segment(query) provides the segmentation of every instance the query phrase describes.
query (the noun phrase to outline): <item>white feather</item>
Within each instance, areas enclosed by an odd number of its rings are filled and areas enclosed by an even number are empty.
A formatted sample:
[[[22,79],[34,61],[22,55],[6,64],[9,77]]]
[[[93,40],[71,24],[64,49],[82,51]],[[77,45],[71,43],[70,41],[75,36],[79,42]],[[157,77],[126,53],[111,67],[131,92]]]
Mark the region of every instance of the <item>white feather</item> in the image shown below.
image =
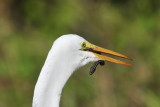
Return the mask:
[[[99,59],[95,58],[95,55],[89,52],[79,50],[81,49],[81,42],[87,41],[85,39],[77,35],[73,34],[67,34],[69,35],[64,35],[58,38],[54,43],[48,55],[44,65],[42,69],[35,87],[33,101],[32,107],[59,107],[59,104],[62,90],[64,86],[68,79],[75,70],[80,67],[92,61],[96,61]]]

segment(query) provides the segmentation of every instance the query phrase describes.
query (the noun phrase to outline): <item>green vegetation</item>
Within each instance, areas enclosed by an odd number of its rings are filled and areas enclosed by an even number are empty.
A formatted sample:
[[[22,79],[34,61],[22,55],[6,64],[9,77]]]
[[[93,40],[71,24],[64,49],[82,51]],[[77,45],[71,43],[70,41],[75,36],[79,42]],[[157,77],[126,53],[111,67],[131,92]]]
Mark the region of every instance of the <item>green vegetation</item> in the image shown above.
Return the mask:
[[[92,65],[92,63],[80,69],[75,73],[73,75],[67,83],[62,94],[61,107],[160,107],[160,0],[106,0],[64,0],[66,1],[58,0],[1,0],[0,3],[0,107],[31,107],[34,87],[48,52],[51,47],[54,40],[63,34],[74,33],[82,36],[94,44],[113,50],[131,57],[134,61],[128,61],[133,65],[131,67],[110,63],[106,63],[106,65],[102,67],[98,66],[97,70],[91,77],[89,74],[89,70]]]

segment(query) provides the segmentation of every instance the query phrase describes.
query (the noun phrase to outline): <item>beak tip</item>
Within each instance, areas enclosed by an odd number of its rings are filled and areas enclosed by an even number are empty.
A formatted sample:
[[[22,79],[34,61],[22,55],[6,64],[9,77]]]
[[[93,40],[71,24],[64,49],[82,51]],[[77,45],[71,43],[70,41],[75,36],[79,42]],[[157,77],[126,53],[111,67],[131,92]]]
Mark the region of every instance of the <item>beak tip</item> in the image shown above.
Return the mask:
[[[131,66],[131,64],[125,63],[121,63],[124,65]]]
[[[131,58],[127,57],[128,60],[134,60]]]

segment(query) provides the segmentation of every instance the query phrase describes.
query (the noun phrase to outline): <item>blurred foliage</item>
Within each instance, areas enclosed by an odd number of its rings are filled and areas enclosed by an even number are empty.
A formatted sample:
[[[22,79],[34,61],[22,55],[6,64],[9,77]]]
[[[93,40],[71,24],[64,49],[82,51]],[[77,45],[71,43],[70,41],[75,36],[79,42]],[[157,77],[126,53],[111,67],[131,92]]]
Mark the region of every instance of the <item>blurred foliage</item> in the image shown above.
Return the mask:
[[[32,104],[32,99],[34,87],[35,84],[48,52],[54,40],[63,34],[74,33],[82,36],[91,42],[100,46],[117,51],[131,57],[133,59],[131,67],[128,67],[111,63],[107,63],[105,66],[97,68],[97,72],[93,76],[89,76],[88,71],[92,64],[90,64],[78,70],[70,79],[65,86],[62,94],[61,107],[160,107],[160,57],[160,0],[89,0],[11,0],[1,0],[0,3],[0,107],[30,107]]]

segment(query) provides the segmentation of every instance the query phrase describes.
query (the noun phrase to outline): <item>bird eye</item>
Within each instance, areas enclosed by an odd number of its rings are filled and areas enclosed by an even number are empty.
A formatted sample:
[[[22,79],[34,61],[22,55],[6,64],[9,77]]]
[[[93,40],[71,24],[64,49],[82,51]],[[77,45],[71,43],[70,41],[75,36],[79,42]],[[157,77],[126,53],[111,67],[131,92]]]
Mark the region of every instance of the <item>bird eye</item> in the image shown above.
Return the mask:
[[[82,42],[81,45],[84,49],[86,47],[86,43],[84,42]]]

